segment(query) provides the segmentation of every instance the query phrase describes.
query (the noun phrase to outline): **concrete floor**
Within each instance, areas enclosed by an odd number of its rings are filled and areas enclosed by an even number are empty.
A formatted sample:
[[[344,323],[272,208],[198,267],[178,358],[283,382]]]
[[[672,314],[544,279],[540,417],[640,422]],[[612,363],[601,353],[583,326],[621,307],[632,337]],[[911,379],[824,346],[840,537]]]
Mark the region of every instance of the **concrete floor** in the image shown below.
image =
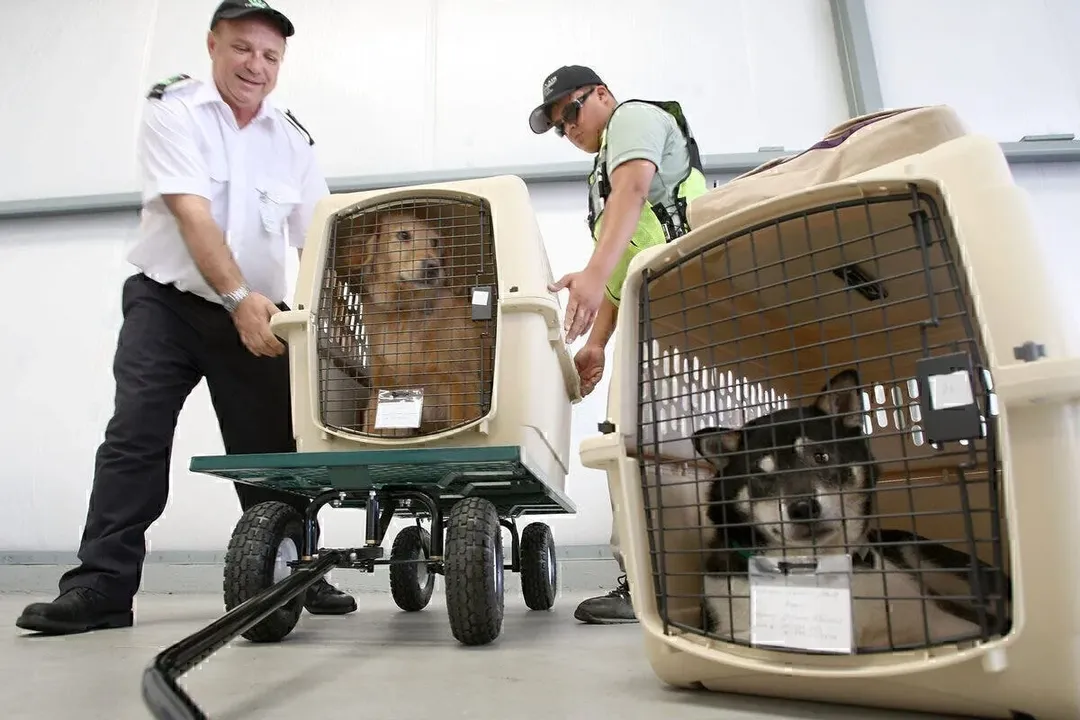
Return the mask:
[[[399,612],[386,593],[359,594],[360,609],[347,617],[305,617],[284,644],[256,647],[241,639],[220,651],[179,681],[213,720],[296,718],[384,718],[396,720],[469,719],[544,720],[654,720],[661,718],[725,720],[808,719],[855,720],[930,720],[930,716],[872,711],[670,690],[654,677],[640,649],[641,635],[638,626],[583,626],[571,617],[580,594],[562,595],[552,613],[529,613],[518,596],[508,595],[503,634],[495,645],[477,649],[460,647],[451,637],[441,597],[437,595],[425,612],[410,614]],[[143,719],[151,717],[141,701],[139,684],[142,671],[158,651],[220,616],[221,598],[215,595],[141,595],[135,628],[55,638],[31,636],[13,626],[22,606],[43,596],[9,593],[0,595],[0,615],[9,631],[0,634],[0,717],[11,720],[18,718]]]

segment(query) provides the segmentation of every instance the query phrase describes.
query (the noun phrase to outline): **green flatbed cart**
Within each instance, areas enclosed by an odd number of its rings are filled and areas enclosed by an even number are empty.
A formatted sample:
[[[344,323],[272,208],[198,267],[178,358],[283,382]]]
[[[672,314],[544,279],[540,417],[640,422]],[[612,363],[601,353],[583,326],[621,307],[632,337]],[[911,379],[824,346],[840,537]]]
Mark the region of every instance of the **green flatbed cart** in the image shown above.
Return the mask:
[[[206,717],[175,682],[180,676],[240,635],[253,642],[276,642],[286,638],[300,619],[305,591],[333,568],[350,568],[372,573],[377,565],[388,565],[391,592],[397,605],[405,611],[420,611],[430,602],[436,573],[445,576],[446,603],[451,633],[463,645],[482,645],[494,641],[501,632],[504,609],[504,570],[520,573],[525,605],[536,611],[553,607],[558,581],[555,547],[549,526],[535,520],[518,532],[517,519],[530,515],[574,514],[575,506],[564,494],[541,479],[519,446],[480,447],[212,456],[192,458],[190,470],[238,482],[284,490],[312,500],[305,515],[283,502],[262,502],[243,513],[233,532],[226,555],[224,573],[225,616],[161,652],[143,674],[143,698],[156,719],[193,720]],[[316,547],[317,515],[324,506],[366,509],[364,544],[335,550]],[[416,519],[396,536],[387,558],[382,544],[394,516]],[[511,563],[504,562],[502,528],[510,531]]]

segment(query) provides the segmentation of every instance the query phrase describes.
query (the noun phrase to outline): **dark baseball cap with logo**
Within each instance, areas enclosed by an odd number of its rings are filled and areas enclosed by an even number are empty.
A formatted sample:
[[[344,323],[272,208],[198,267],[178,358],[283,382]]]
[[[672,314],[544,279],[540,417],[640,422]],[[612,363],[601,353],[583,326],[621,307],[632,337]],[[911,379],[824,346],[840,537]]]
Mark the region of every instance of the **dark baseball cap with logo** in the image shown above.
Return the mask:
[[[529,119],[530,127],[535,134],[543,134],[552,128],[553,124],[549,116],[552,105],[581,87],[604,84],[598,75],[590,68],[578,65],[562,66],[543,80],[542,95],[543,102],[531,112]]]
[[[291,37],[295,31],[293,23],[282,13],[270,7],[266,0],[223,0],[212,16],[210,27],[211,31],[221,19],[235,19],[256,14],[262,15],[272,21],[286,38]]]

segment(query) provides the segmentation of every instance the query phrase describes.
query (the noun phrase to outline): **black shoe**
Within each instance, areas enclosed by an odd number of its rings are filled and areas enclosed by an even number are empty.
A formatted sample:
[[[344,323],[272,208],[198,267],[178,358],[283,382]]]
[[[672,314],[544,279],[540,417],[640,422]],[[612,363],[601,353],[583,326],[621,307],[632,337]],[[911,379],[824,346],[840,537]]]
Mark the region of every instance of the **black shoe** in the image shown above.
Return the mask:
[[[51,635],[60,635],[82,633],[100,629],[124,628],[133,626],[133,613],[131,608],[109,600],[105,595],[88,588],[74,588],[62,594],[52,602],[31,604],[26,607],[15,623],[18,628]]]
[[[330,585],[326,579],[322,578],[307,590],[305,601],[305,608],[309,613],[327,615],[341,615],[350,613],[358,609],[355,599]]]
[[[633,623],[637,622],[630,597],[628,584],[625,575],[619,578],[618,587],[605,595],[587,599],[580,603],[575,612],[575,618],[582,622],[590,624],[614,624]]]

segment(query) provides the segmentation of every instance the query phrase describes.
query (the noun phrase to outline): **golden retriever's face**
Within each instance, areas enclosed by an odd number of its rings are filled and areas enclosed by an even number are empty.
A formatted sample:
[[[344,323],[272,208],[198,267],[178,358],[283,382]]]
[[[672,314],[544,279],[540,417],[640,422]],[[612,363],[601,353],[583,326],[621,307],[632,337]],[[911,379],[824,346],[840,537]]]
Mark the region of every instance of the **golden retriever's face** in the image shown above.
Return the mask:
[[[442,251],[443,240],[433,224],[407,212],[396,211],[382,214],[373,224],[372,231],[353,239],[339,250],[338,269],[354,277],[358,271],[363,273],[363,293],[378,302],[390,302],[403,293],[413,295],[440,288],[446,281],[446,272]]]

